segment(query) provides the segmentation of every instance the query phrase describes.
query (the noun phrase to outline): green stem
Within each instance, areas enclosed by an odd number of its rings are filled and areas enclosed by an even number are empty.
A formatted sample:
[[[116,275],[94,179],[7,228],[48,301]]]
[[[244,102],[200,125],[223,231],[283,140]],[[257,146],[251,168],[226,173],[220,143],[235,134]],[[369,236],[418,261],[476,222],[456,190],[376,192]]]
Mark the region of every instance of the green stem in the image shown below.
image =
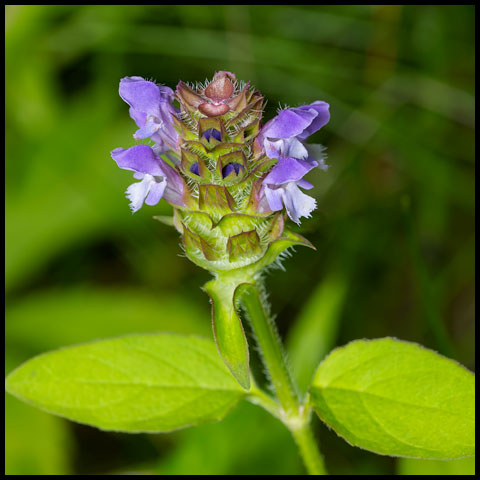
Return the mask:
[[[281,406],[280,417],[291,432],[297,444],[309,475],[323,475],[327,474],[310,426],[310,409],[301,403],[298,398],[296,386],[288,369],[285,356],[281,342],[273,322],[269,318],[264,301],[256,286],[249,284],[242,284],[240,293],[241,302],[246,312],[257,340],[264,363],[270,375],[273,385]],[[262,391],[263,396],[258,396],[258,403],[263,406],[265,395]],[[254,390],[253,396],[259,394]]]
[[[309,420],[308,420],[299,427],[291,429],[292,434],[298,446],[309,475],[325,475],[327,474],[322,457],[320,453],[313,435]]]
[[[252,403],[260,406],[269,412],[273,416],[282,421],[283,421],[282,413],[281,408],[277,401],[260,389],[253,383],[251,386],[247,399]]]

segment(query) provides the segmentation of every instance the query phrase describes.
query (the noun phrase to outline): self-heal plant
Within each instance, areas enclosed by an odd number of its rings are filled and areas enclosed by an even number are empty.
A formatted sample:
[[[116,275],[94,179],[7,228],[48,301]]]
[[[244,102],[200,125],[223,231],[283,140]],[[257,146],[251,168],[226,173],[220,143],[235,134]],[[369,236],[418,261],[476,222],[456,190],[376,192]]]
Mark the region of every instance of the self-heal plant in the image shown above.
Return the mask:
[[[134,181],[125,191],[133,213],[145,205],[154,206],[162,199],[173,206],[172,223],[181,236],[185,256],[214,276],[203,288],[211,298],[214,340],[170,334],[135,335],[58,350],[35,358],[15,370],[6,380],[9,392],[50,412],[103,429],[130,432],[165,432],[207,421],[219,420],[242,398],[259,405],[285,424],[295,439],[309,474],[327,473],[311,429],[312,412],[351,444],[380,454],[424,458],[450,459],[474,454],[474,377],[466,368],[416,344],[393,339],[359,340],[333,351],[317,368],[307,394],[300,395],[285,359],[283,348],[270,315],[262,278],[267,268],[277,266],[289,248],[298,245],[313,247],[305,238],[289,229],[290,220],[300,225],[300,219],[310,217],[316,206],[316,200],[302,191],[313,187],[304,177],[315,167],[327,171],[322,146],[306,144],[307,138],[329,122],[329,105],[319,100],[304,106],[284,109],[263,125],[263,96],[248,83],[239,82],[233,73],[220,70],[208,84],[192,87],[180,81],[175,91],[137,76],[121,79],[119,96],[130,106],[130,115],[137,125],[134,139],[151,142],[113,150],[111,155],[119,167],[133,172]],[[272,392],[261,390],[250,372],[248,342],[243,328],[248,320],[272,385]]]

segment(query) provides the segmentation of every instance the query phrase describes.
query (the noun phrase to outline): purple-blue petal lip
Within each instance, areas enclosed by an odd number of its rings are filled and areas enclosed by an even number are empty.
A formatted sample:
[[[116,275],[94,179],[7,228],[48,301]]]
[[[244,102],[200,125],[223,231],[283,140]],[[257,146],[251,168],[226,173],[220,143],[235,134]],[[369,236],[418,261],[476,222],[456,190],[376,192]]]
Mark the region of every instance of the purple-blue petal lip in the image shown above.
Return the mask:
[[[283,110],[274,118],[265,124],[260,134],[266,138],[286,139],[284,138],[296,137],[302,141],[325,125],[330,120],[329,106],[326,102],[316,101],[311,104]]]
[[[205,137],[207,141],[210,141],[210,138],[213,138],[217,140],[217,141],[221,141],[221,132],[214,128],[204,130],[203,137]]]
[[[239,174],[242,169],[244,171],[245,169],[243,165],[233,162],[235,163],[230,163],[223,167],[222,172],[223,179],[224,178],[228,177],[234,171],[235,175],[239,175]]]
[[[280,185],[292,181],[298,181],[303,178],[304,175],[314,168],[318,164],[315,162],[310,163],[310,162],[288,157],[281,157],[278,162],[264,179],[263,183],[271,185]]]
[[[198,176],[200,176],[199,170],[199,166],[197,161],[196,163],[192,164],[190,168],[190,172]]]

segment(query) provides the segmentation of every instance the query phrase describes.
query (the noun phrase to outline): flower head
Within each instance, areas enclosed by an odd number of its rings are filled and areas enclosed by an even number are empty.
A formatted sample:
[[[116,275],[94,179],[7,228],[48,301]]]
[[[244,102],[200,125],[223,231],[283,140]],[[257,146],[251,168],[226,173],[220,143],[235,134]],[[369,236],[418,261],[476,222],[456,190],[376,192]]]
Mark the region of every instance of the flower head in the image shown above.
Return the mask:
[[[315,199],[305,194],[302,189],[311,189],[312,185],[303,177],[317,166],[326,170],[322,147],[305,144],[306,139],[329,121],[329,105],[319,100],[308,105],[282,110],[262,127],[263,99],[261,93],[249,84],[237,81],[235,74],[219,70],[210,82],[195,87],[179,81],[175,91],[139,77],[126,77],[120,81],[120,96],[130,105],[130,115],[140,127],[133,136],[137,139],[150,139],[154,145],[137,145],[127,149],[118,148],[111,155],[120,168],[131,170],[139,181],[129,186],[126,192],[133,212],[145,205],[156,205],[162,197],[174,207],[174,225],[181,234],[186,255],[196,263],[211,271],[221,271],[242,268],[248,264],[271,263],[278,251],[269,246],[280,238],[282,247],[299,241],[285,224],[286,216],[298,224],[302,217],[309,217],[316,206]]]
[[[249,282],[257,277],[264,268],[277,262],[285,250],[296,245],[313,247],[307,239],[289,229],[286,216],[298,224],[302,217],[309,217],[316,206],[316,201],[301,190],[314,187],[303,177],[315,167],[326,169],[322,146],[305,145],[306,138],[329,121],[328,104],[318,101],[305,106],[282,110],[262,128],[263,100],[262,94],[248,83],[238,82],[232,72],[218,71],[210,82],[193,86],[179,82],[174,92],[167,87],[159,86],[140,77],[126,77],[120,82],[120,95],[130,106],[130,114],[139,127],[134,136],[137,140],[150,138],[154,145],[137,145],[127,149],[117,148],[111,153],[120,168],[131,170],[139,181],[129,186],[126,192],[133,213],[145,204],[156,205],[162,197],[173,206],[173,225],[181,235],[183,251],[190,260],[215,275],[216,279],[204,286],[212,298],[213,327],[218,350],[228,368],[243,387],[249,389],[248,347],[240,319],[235,313],[238,282]],[[172,101],[177,102],[179,109],[174,107]]]

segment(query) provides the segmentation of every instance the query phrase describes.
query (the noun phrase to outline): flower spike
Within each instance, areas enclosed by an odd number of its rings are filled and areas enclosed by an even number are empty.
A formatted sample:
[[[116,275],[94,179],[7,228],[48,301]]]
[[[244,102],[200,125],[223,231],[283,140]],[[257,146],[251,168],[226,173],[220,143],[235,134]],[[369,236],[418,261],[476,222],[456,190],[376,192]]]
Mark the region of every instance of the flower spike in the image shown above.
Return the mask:
[[[173,206],[173,224],[182,236],[182,246],[188,258],[216,276],[204,289],[211,297],[214,335],[220,355],[239,383],[248,390],[250,383],[248,346],[241,321],[237,314],[234,299],[240,281],[254,281],[264,268],[277,261],[285,250],[295,245],[313,246],[305,239],[289,230],[287,217],[299,225],[301,218],[308,218],[316,207],[316,200],[301,190],[314,188],[304,177],[315,167],[326,170],[323,147],[305,144],[306,139],[327,123],[330,117],[328,104],[321,101],[280,111],[276,117],[262,125],[264,100],[261,93],[249,84],[237,81],[235,74],[227,71],[217,71],[210,82],[197,88],[180,81],[174,90],[139,77],[124,77],[120,83],[120,95],[130,108],[130,115],[139,128],[133,136],[138,140],[148,140],[154,144],[114,149],[111,154],[120,168],[133,171],[138,182],[128,186],[126,193],[132,211],[136,212],[144,205],[155,206],[162,198]]]

